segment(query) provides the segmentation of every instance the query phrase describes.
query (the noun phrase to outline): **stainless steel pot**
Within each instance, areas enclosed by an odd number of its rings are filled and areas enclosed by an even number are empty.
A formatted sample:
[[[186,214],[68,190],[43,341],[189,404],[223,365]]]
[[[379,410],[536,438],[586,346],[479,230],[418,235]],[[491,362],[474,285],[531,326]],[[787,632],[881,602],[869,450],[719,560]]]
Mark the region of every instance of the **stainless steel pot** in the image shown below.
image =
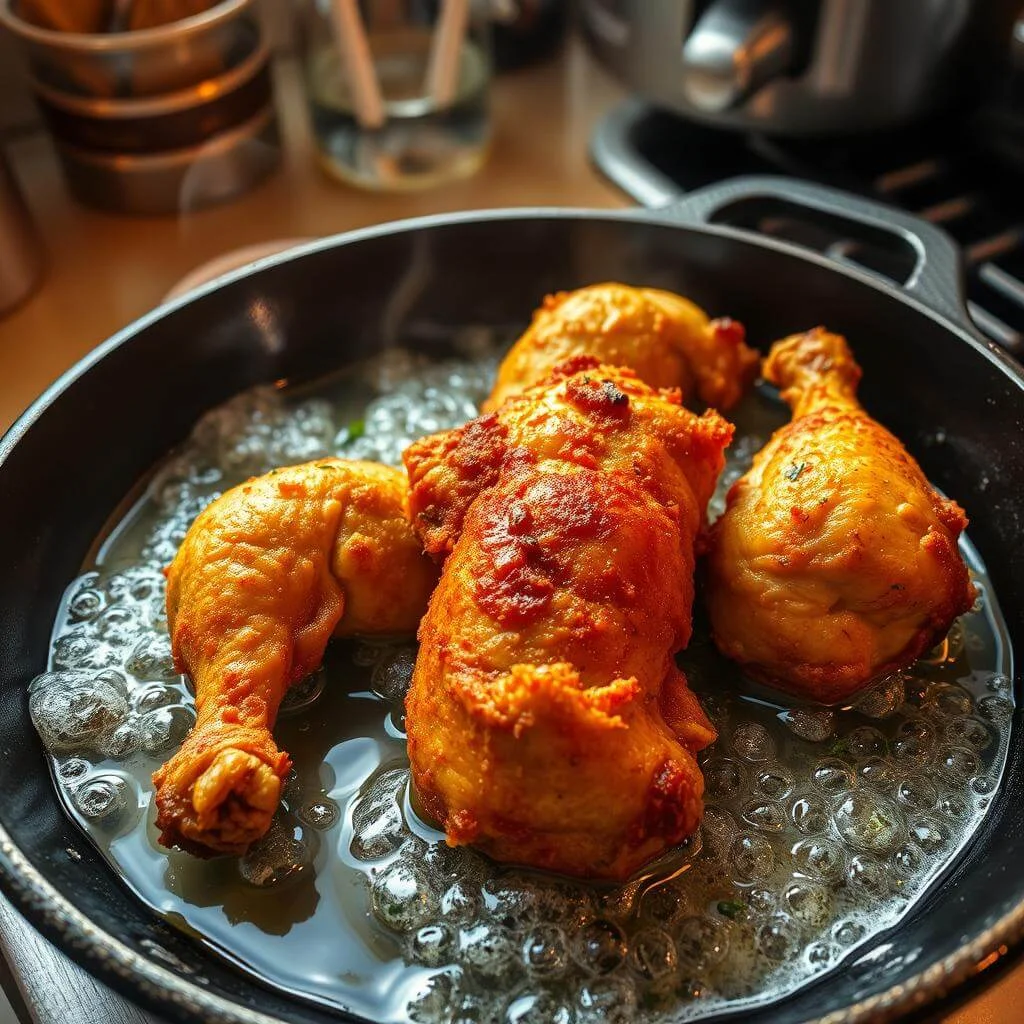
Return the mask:
[[[726,127],[793,135],[839,134],[865,131],[907,122],[965,94],[962,72],[984,58],[989,47],[975,30],[1021,8],[1020,0],[919,0],[910,3],[880,0],[581,0],[584,30],[595,55],[640,97],[696,119]]]

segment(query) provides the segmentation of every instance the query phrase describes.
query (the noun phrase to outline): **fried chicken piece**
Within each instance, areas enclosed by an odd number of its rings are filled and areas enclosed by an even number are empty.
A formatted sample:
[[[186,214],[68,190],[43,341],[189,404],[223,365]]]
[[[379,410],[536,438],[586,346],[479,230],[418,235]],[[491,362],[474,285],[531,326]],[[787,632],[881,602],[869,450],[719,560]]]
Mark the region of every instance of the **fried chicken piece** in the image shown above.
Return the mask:
[[[726,513],[713,525],[709,539],[708,602],[715,641],[722,653],[740,663],[751,676],[789,692],[827,703],[843,701],[876,677],[909,664],[944,636],[956,617],[971,608],[975,594],[956,541],[968,521],[959,505],[938,495],[900,442],[861,408],[855,396],[861,373],[844,339],[819,328],[775,343],[765,363],[764,377],[783,388],[782,396],[793,410],[793,421],[775,433],[728,495]]]
[[[266,831],[276,809],[291,760],[274,742],[270,731],[287,688],[317,668],[331,635],[412,633],[416,628],[437,578],[437,570],[423,554],[405,515],[407,484],[402,471],[374,463],[325,458],[318,462],[277,470],[226,492],[196,518],[168,571],[167,607],[174,657],[179,670],[190,674],[196,690],[197,723],[180,750],[154,774],[161,842],[201,855],[242,852]]]
[[[495,411],[505,400],[546,377],[559,364],[575,356],[590,355],[604,364],[632,368],[640,379],[654,388],[680,387],[684,396],[697,395],[705,404],[724,410],[737,402],[757,369],[757,354],[744,344],[744,328],[728,318],[711,321],[701,309],[682,297],[666,291],[609,283],[548,296],[527,330],[504,358],[493,390],[483,411]]]
[[[703,780],[692,753],[714,741],[715,733],[672,658],[690,640],[695,538],[733,430],[715,411],[698,418],[680,405],[678,392],[655,392],[629,372],[583,359],[466,427],[414,444],[406,454],[415,522],[430,550],[448,559],[420,630],[420,650],[407,703],[408,745],[416,794],[425,812],[443,826],[451,844],[473,843],[495,858],[575,875],[619,880],[694,831],[701,817]]]

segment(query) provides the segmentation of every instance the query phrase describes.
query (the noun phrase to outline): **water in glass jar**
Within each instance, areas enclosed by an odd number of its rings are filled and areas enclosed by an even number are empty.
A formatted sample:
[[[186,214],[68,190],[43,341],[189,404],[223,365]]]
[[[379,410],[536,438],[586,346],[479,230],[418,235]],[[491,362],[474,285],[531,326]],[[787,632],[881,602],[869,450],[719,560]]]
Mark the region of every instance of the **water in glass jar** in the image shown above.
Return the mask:
[[[460,51],[458,83],[453,102],[440,108],[425,89],[432,36],[427,30],[412,29],[369,36],[374,65],[385,107],[386,121],[378,130],[362,127],[355,114],[351,90],[336,50],[327,43],[310,53],[306,66],[307,87],[313,128],[323,166],[328,172],[348,182],[375,189],[389,190],[425,187],[470,174],[481,165],[490,135],[487,108],[488,56],[471,38],[464,41]]]

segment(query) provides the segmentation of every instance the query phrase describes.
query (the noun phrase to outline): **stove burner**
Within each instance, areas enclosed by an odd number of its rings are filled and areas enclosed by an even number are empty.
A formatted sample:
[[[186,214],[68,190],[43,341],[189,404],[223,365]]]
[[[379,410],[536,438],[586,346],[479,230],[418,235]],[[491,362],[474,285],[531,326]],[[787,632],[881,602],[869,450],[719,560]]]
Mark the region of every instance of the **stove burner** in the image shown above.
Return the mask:
[[[780,174],[827,184],[896,205],[945,229],[961,246],[967,278],[967,309],[979,330],[1019,358],[1024,358],[1024,199],[1019,180],[949,124],[935,124],[849,140],[784,140],[725,132],[699,125],[632,99],[606,117],[597,128],[591,153],[602,171],[632,197],[647,206],[663,205],[687,191],[739,174]],[[842,261],[851,261],[891,279],[904,281],[909,268],[894,250],[853,240],[770,209],[756,218],[726,221],[804,245]]]

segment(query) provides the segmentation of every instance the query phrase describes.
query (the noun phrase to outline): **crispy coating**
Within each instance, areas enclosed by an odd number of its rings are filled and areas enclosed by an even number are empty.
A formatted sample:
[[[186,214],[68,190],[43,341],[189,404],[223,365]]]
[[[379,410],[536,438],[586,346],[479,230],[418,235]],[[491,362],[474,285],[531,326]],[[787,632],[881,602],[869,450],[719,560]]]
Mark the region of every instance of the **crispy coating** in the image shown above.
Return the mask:
[[[741,663],[752,676],[793,693],[831,704],[844,700],[874,678],[912,662],[946,634],[955,617],[969,609],[975,595],[956,541],[968,521],[959,505],[938,495],[901,443],[858,405],[855,392],[861,373],[844,339],[819,328],[776,343],[764,364],[765,378],[781,386],[794,420],[776,433],[728,495],[726,512],[710,531],[708,601],[715,641],[723,654]]]
[[[710,321],[701,309],[682,297],[666,291],[608,283],[548,296],[534,315],[532,323],[503,361],[493,390],[483,411],[495,411],[505,400],[548,376],[556,366],[577,355],[589,355],[608,365],[630,367],[644,383],[656,388],[680,387],[684,396],[697,395],[705,404],[725,410],[736,402],[757,371],[757,354],[744,344],[744,329],[739,323],[726,319]]]
[[[635,475],[659,502],[668,505],[690,492],[692,497],[683,510],[687,530],[699,526],[720,471],[722,452],[732,435],[732,426],[711,411],[698,418],[681,407],[679,389],[658,392],[641,381],[632,370],[601,365],[593,356],[577,356],[560,365],[550,377],[502,406],[496,413],[486,414],[459,428],[415,441],[403,455],[410,482],[409,515],[427,553],[439,559],[450,552],[461,533],[464,515],[478,494],[496,483],[506,465],[526,458],[560,472],[564,463]]]
[[[287,688],[318,667],[331,635],[412,633],[416,628],[438,575],[410,529],[405,512],[407,484],[400,470],[372,463],[327,459],[278,470],[226,492],[196,518],[168,571],[167,610],[176,666],[191,676],[196,690],[197,724],[180,749],[154,776],[161,842],[198,854],[239,853],[268,829],[290,766],[288,755],[277,748],[270,731]]]
[[[703,780],[692,754],[714,740],[715,733],[672,658],[690,639],[695,538],[733,430],[716,412],[697,417],[680,406],[678,392],[655,392],[630,373],[584,359],[462,429],[417,443],[406,454],[416,526],[430,549],[447,561],[419,633],[421,646],[407,703],[408,744],[416,793],[423,809],[444,827],[451,844],[473,843],[497,859],[580,876],[619,879],[694,831],[701,817]]]

